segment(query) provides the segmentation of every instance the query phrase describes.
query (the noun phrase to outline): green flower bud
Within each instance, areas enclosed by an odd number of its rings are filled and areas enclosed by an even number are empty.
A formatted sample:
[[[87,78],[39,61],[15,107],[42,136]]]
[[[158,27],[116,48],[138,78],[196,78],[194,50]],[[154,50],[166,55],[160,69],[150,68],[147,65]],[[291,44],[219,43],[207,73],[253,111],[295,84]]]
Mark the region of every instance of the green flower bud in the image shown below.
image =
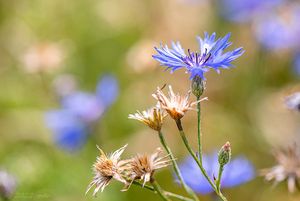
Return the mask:
[[[202,79],[201,77],[197,76],[196,75],[193,79],[191,84],[192,92],[196,97],[200,97],[203,93],[205,88],[205,83]]]
[[[230,143],[228,142],[226,142],[222,147],[219,152],[218,157],[218,161],[221,166],[224,166],[225,165],[230,161],[231,157],[231,150]]]

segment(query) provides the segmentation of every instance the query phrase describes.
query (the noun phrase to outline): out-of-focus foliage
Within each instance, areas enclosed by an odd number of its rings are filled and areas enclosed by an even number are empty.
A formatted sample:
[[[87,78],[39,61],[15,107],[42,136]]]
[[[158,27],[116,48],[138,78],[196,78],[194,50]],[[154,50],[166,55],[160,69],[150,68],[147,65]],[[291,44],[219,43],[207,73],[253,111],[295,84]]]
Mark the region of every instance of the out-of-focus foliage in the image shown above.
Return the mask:
[[[253,4],[243,4],[246,0],[166,0],[162,1],[144,0],[34,0],[26,1],[10,0],[0,2],[0,167],[16,177],[18,187],[12,200],[17,201],[37,200],[48,201],[75,201],[90,200],[119,201],[160,200],[157,196],[143,189],[133,186],[125,193],[121,192],[122,184],[113,181],[96,199],[91,194],[85,195],[85,191],[93,176],[91,167],[98,153],[96,144],[107,150],[115,150],[123,144],[129,144],[124,155],[128,157],[140,153],[150,152],[160,146],[156,133],[141,124],[127,119],[129,113],[134,113],[137,109],[142,110],[157,103],[151,96],[157,86],[171,83],[175,91],[186,93],[190,86],[189,75],[182,70],[169,74],[151,58],[155,51],[153,47],[163,43],[180,40],[183,46],[195,51],[199,48],[194,40],[197,35],[202,36],[205,31],[223,36],[231,31],[231,41],[245,49],[245,53],[234,63],[235,67],[231,71],[223,70],[221,76],[211,70],[206,76],[207,81],[204,96],[208,96],[210,100],[202,103],[202,124],[204,136],[204,152],[211,153],[227,141],[231,141],[233,158],[241,154],[246,156],[257,169],[273,166],[275,161],[271,153],[273,148],[284,147],[299,141],[299,114],[287,109],[284,104],[284,97],[300,89],[299,80],[299,19],[299,1],[277,1],[270,4],[259,5],[261,1],[253,1]],[[86,141],[78,151],[69,153],[57,146],[53,130],[46,128],[45,115],[47,111],[60,107],[60,96],[76,88],[87,93],[103,95],[97,86],[99,79],[108,73],[116,77],[119,87],[119,94],[115,102],[98,118],[93,122]],[[288,196],[286,184],[279,184],[275,189],[258,177],[249,183],[223,191],[230,200],[281,201],[297,201],[300,197],[297,193]],[[163,131],[178,160],[183,161],[187,153],[184,149],[173,122],[167,118]],[[157,179],[161,186],[171,191],[184,192],[176,185],[170,168],[157,172]],[[190,111],[183,119],[187,135],[196,148],[196,112]],[[76,87],[73,82],[60,82],[56,79],[64,74],[70,74],[77,79]],[[204,195],[202,200],[211,200],[211,195]],[[116,97],[106,97],[105,101],[110,102]],[[225,11],[237,14],[229,17]],[[80,103],[76,108],[80,110]],[[111,85],[104,87],[110,89]]]

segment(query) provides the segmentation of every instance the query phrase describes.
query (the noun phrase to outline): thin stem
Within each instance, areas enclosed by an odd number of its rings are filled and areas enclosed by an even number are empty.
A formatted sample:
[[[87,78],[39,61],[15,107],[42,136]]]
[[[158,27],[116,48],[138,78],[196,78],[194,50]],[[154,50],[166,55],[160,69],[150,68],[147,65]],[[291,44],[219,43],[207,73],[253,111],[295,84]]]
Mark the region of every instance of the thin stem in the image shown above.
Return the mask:
[[[162,200],[167,201],[171,201],[165,194],[161,187],[160,186],[156,181],[155,179],[151,179],[151,183],[154,189],[162,199]]]
[[[183,201],[194,201],[191,199],[186,197],[170,192],[163,190],[164,194],[169,197],[173,197]],[[139,186],[151,191],[156,193],[155,189],[152,186],[144,185],[136,181],[133,181],[132,185],[133,184]]]
[[[198,128],[197,126],[198,136],[198,146],[199,160],[202,165],[202,140],[201,125],[201,104],[199,101],[197,104],[197,122]],[[201,100],[200,99],[200,96],[197,96],[197,101]]]
[[[221,179],[224,168],[223,164],[222,166],[221,164],[219,167],[218,177],[216,183],[216,187],[219,192],[220,192],[221,184]]]
[[[222,191],[218,191],[215,185],[211,179],[209,177],[206,171],[202,165],[194,152],[189,144],[188,140],[187,139],[183,130],[182,123],[181,125],[181,120],[179,119],[180,120],[176,120],[176,124],[182,139],[187,149],[197,164],[201,171],[203,175],[209,183],[213,189],[217,194],[223,201],[227,201],[226,197],[220,192]]]
[[[145,185],[142,184],[136,181],[133,181],[132,184],[136,185],[151,191],[155,191],[153,187],[145,184]]]
[[[177,176],[180,182],[188,194],[192,196],[193,198],[193,200],[197,201],[199,200],[197,196],[192,189],[188,186],[186,184],[183,178],[178,166],[176,162],[176,160],[171,150],[167,145],[166,141],[162,132],[160,131],[158,132],[160,140],[160,141],[166,151],[169,155],[174,169],[175,173]]]
[[[193,201],[193,199],[188,198],[177,194],[171,193],[173,192],[168,192],[164,191],[165,195],[167,195],[169,197],[173,197],[183,201]]]

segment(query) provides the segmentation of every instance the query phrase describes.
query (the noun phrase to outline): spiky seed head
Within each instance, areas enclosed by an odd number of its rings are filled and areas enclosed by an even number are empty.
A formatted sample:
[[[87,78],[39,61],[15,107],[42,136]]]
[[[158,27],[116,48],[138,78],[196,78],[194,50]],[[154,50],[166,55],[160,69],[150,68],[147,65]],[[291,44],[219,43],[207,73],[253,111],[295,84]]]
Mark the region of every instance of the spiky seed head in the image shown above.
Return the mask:
[[[166,116],[166,115],[165,111],[157,107],[153,107],[149,109],[141,112],[140,111],[136,111],[138,112],[134,114],[130,114],[128,118],[137,120],[145,124],[151,128],[157,131],[160,131],[163,124],[163,121]]]

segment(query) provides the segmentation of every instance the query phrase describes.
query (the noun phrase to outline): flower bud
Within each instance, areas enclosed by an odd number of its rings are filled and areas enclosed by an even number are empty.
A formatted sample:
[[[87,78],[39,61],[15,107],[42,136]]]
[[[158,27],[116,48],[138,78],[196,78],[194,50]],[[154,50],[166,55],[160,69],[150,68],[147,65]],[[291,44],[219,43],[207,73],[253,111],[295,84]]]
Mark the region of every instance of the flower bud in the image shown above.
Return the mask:
[[[191,86],[192,90],[192,92],[196,97],[200,97],[203,93],[205,88],[205,83],[201,77],[197,76],[195,76],[192,80]]]
[[[230,143],[228,142],[226,142],[222,147],[219,152],[218,157],[218,161],[221,166],[223,166],[227,164],[230,160],[231,156],[231,150]]]

